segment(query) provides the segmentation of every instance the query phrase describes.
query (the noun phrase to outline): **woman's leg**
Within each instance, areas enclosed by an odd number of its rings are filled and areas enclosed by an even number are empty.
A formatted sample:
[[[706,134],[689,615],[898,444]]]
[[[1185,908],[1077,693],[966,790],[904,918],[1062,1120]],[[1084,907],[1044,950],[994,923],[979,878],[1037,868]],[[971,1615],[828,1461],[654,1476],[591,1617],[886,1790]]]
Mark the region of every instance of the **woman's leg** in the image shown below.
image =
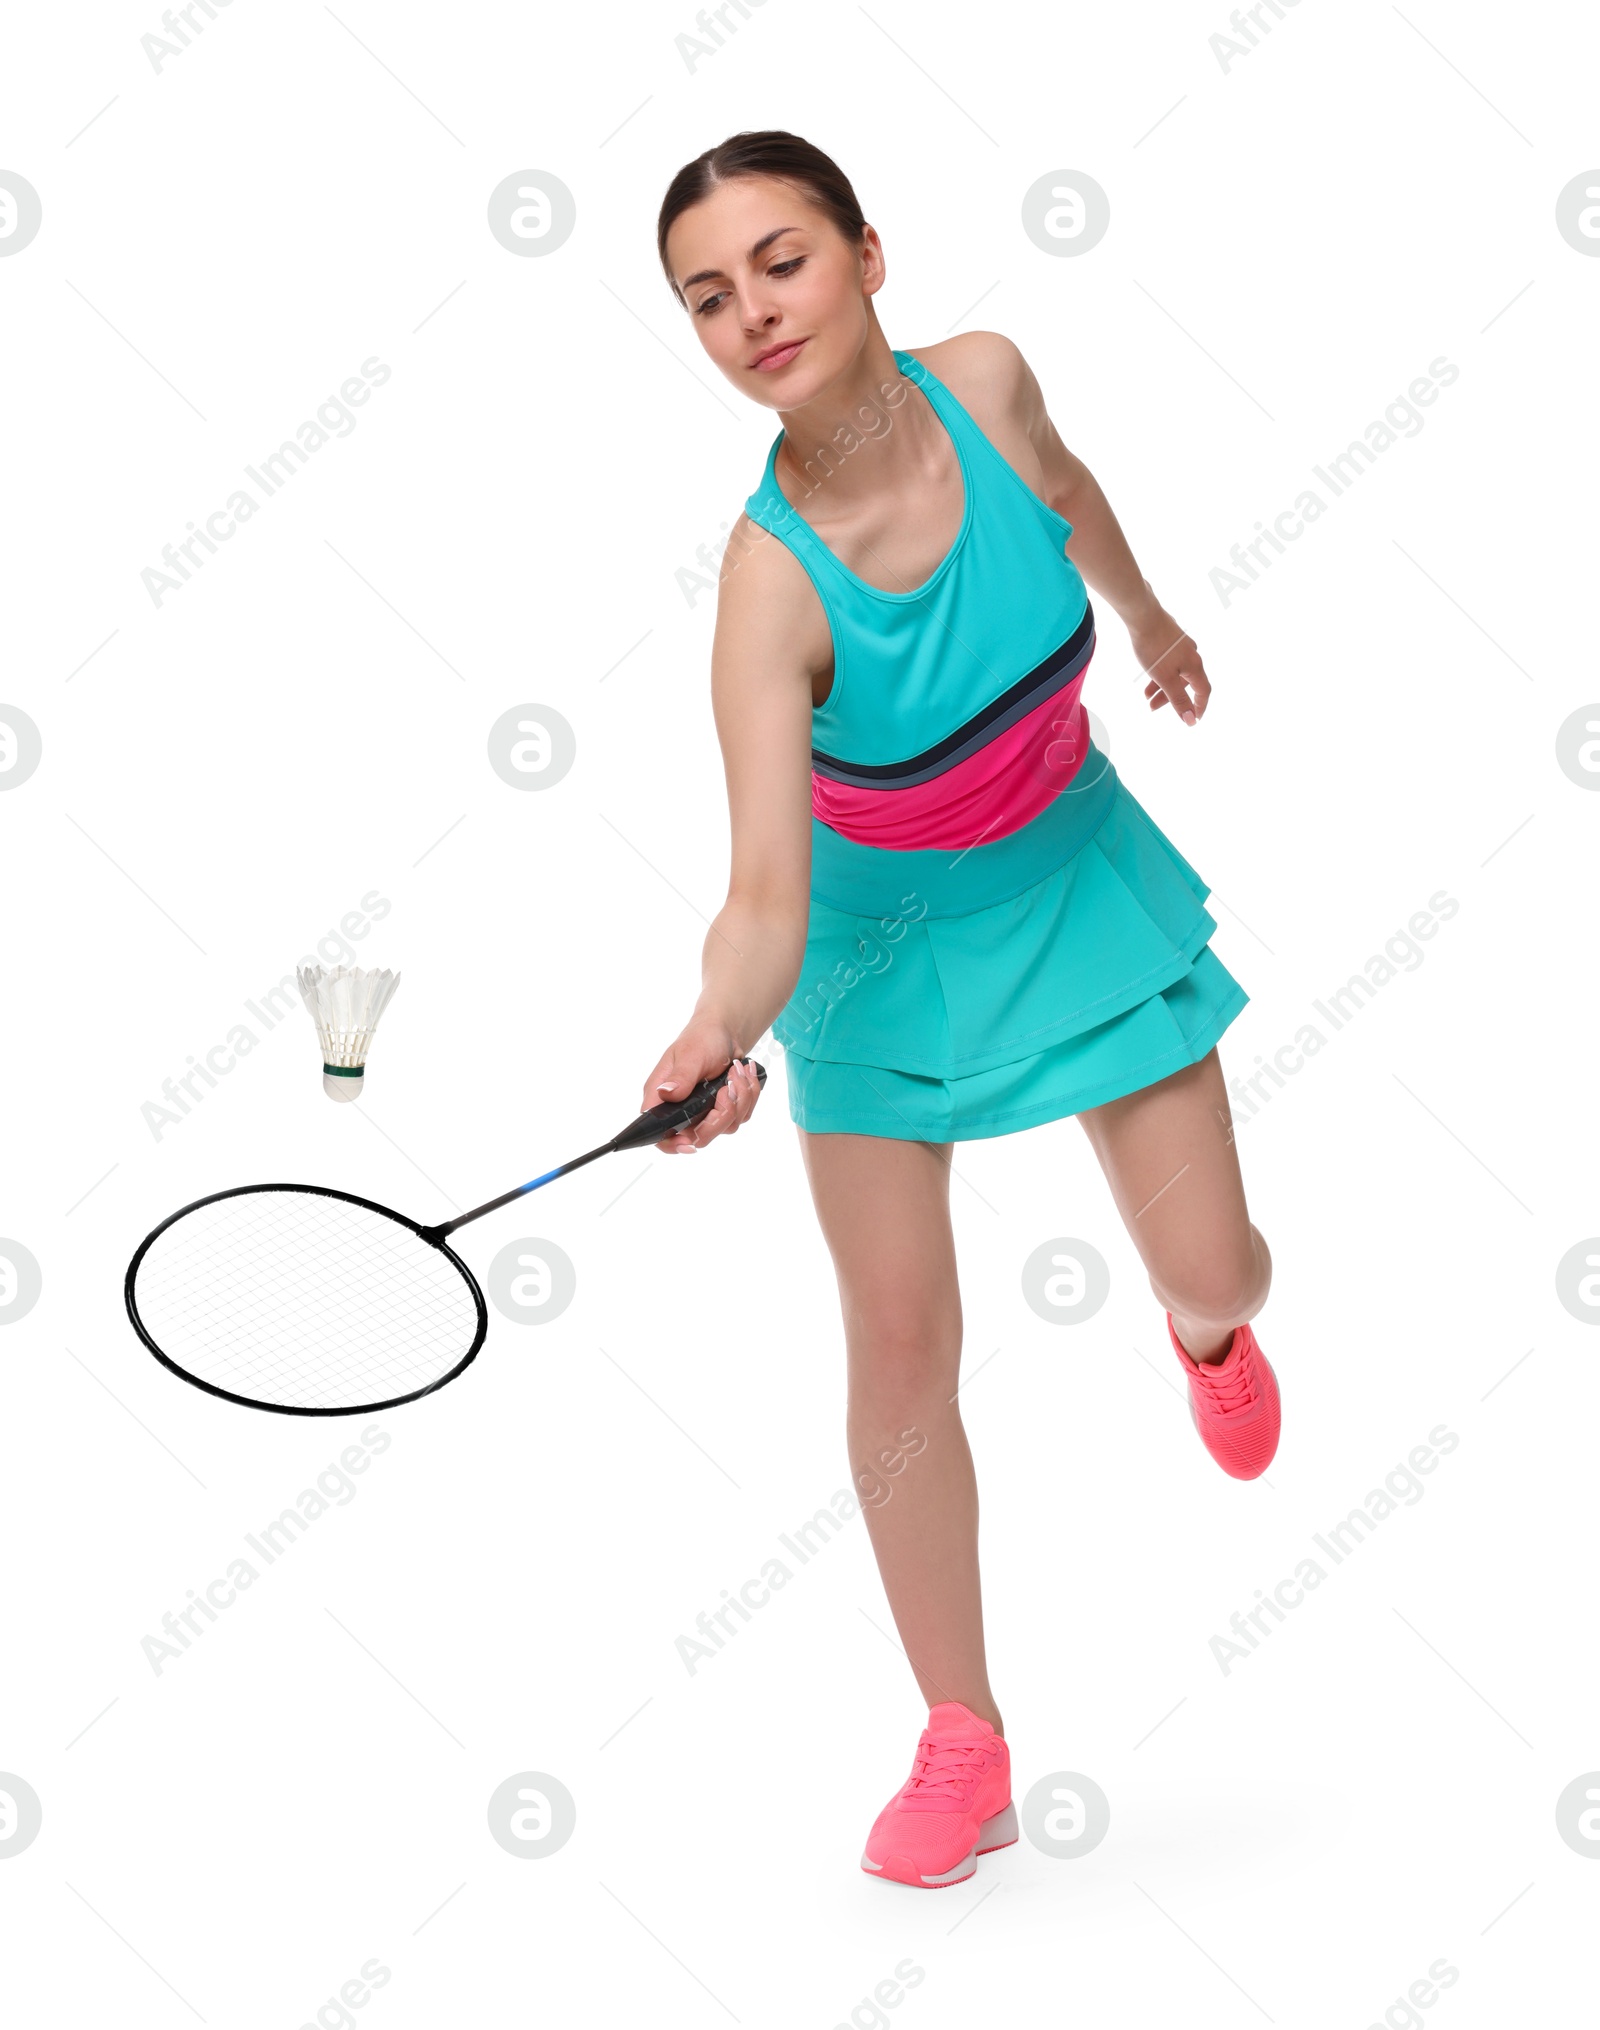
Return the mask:
[[[848,1364],[847,1438],[853,1479],[899,1636],[928,1704],[955,1699],[1003,1732],[986,1671],[977,1547],[978,1505],[974,1470],[956,1400],[962,1339],[962,1317],[949,1208],[950,1145],[799,1130],[802,1152],[821,1229],[833,1259],[839,1286]]]
[[[1248,1218],[1224,1079],[1215,1047],[1203,1059],[1143,1089],[1079,1115],[1157,1297],[1172,1316],[1178,1339],[1197,1362],[1224,1358],[1236,1326],[1253,1318],[1265,1303],[1271,1279],[1271,1259],[1265,1240]]]

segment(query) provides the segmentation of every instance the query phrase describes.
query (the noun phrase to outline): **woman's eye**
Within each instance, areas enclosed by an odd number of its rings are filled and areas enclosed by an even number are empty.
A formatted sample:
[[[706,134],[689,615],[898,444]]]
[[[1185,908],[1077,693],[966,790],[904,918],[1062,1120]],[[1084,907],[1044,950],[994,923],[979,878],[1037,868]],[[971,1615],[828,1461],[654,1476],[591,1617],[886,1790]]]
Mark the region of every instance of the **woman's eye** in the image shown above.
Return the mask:
[[[769,272],[774,275],[787,275],[795,271],[804,264],[807,257],[794,257],[775,265]],[[717,308],[725,292],[717,292],[696,305],[696,315],[705,315]]]

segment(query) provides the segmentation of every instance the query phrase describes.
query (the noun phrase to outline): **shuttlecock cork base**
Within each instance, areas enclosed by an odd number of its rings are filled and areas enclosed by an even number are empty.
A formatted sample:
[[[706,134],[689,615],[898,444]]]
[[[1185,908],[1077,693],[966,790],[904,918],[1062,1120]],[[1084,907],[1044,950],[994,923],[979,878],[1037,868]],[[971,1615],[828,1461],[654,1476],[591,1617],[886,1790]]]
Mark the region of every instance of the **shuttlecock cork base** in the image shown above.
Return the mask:
[[[350,968],[340,965],[330,970],[320,966],[298,968],[297,979],[302,998],[316,1025],[323,1056],[323,1089],[330,1098],[343,1102],[360,1098],[364,1085],[364,1067],[379,1018],[398,987],[400,975],[387,969]]]

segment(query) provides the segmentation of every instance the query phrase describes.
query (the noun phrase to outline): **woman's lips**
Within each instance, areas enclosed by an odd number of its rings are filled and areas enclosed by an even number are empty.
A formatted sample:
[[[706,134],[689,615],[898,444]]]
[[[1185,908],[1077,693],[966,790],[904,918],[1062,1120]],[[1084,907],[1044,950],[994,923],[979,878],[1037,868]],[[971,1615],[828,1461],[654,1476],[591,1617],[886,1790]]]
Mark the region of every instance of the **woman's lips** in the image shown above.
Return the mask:
[[[807,341],[802,339],[784,347],[755,362],[754,371],[773,371],[785,366],[792,360]]]

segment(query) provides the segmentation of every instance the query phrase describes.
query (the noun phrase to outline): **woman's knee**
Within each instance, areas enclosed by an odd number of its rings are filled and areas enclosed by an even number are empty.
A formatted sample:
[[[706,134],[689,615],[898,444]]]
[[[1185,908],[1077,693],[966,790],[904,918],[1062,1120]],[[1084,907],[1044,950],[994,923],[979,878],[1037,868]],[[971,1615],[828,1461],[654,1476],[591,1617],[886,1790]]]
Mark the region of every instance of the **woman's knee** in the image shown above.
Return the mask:
[[[1272,1259],[1265,1239],[1253,1224],[1248,1227],[1244,1245],[1238,1251],[1211,1251],[1204,1259],[1192,1258],[1162,1273],[1150,1272],[1151,1287],[1167,1309],[1221,1328],[1249,1320],[1265,1305],[1272,1278]]]
[[[959,1372],[962,1339],[960,1322],[924,1309],[914,1308],[892,1314],[853,1314],[847,1322],[851,1415],[877,1422],[911,1412],[942,1392],[945,1398],[954,1393]]]

